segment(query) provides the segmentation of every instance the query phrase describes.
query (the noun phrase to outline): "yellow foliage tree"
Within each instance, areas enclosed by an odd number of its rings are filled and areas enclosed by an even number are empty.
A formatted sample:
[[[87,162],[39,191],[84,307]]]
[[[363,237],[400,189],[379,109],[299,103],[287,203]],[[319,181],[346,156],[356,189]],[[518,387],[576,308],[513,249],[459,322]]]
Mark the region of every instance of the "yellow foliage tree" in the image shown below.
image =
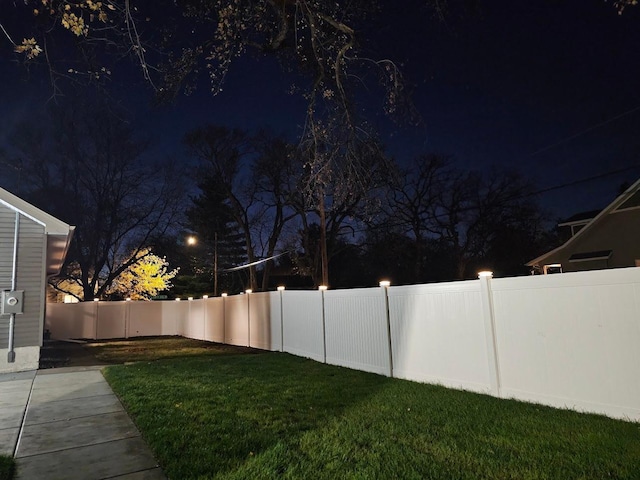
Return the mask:
[[[169,265],[165,258],[162,258],[154,254],[148,249],[142,252],[142,258],[127,269],[116,278],[107,292],[108,294],[131,298],[133,300],[148,300],[157,295],[162,291],[172,288],[171,280],[177,275],[178,269],[169,270]]]

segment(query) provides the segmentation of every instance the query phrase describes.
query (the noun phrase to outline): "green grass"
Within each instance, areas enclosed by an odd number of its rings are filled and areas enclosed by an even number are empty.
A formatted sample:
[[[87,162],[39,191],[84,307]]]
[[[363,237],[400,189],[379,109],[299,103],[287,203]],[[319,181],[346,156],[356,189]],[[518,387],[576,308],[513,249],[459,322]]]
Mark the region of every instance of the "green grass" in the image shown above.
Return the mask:
[[[105,375],[136,422],[168,476],[173,479],[204,478],[245,479],[249,478],[380,479],[640,479],[640,424],[613,420],[602,416],[582,414],[400,380],[329,366],[285,354],[266,353],[257,355],[193,357],[107,368]]]
[[[250,348],[233,346],[178,337],[145,337],[123,340],[96,341],[85,344],[84,347],[99,360],[109,363],[118,363],[160,360],[158,359],[194,356],[248,353],[255,353],[260,351]]]
[[[12,480],[15,472],[15,462],[12,457],[0,455],[0,480]]]

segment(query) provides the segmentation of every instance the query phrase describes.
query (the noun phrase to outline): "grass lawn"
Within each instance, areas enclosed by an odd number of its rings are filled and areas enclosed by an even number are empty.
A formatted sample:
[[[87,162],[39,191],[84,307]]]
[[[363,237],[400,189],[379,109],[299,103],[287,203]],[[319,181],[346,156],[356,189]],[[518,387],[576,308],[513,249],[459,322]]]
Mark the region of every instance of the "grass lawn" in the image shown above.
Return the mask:
[[[379,479],[640,479],[640,424],[613,420],[602,416],[581,414],[379,376],[322,364],[281,353],[265,353],[253,355],[202,356],[109,367],[104,374],[131,414],[170,479],[207,478],[244,479],[252,478]]]
[[[15,468],[15,463],[13,458],[8,456],[0,455],[0,480],[12,480]]]

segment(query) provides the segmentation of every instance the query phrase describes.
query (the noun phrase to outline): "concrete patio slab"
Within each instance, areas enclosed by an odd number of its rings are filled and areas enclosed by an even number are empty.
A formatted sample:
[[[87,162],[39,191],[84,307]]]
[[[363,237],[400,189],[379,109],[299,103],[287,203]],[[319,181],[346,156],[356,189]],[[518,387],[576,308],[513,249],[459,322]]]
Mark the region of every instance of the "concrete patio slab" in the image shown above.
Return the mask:
[[[18,380],[33,380],[38,372],[37,370],[31,370],[29,371],[20,372],[4,373],[0,373],[0,383],[5,382],[12,382]]]
[[[30,403],[35,405],[43,403],[91,397],[102,395],[112,394],[111,388],[103,380],[103,383],[89,383],[85,384],[79,383],[75,383],[67,385],[34,385],[34,389]]]
[[[0,383],[0,408],[20,406],[25,406],[29,397],[33,380],[17,380],[15,381]]]
[[[155,470],[155,474],[163,474],[157,467],[157,463],[146,445],[140,437],[127,439],[47,453],[18,459],[17,480],[96,480],[116,477],[129,474],[137,474],[149,470]],[[164,475],[149,478],[164,479]]]
[[[54,374],[40,375],[37,376],[34,381],[34,386],[36,387],[48,389],[56,389],[65,388],[70,391],[75,390],[81,387],[100,385],[104,383],[104,379],[100,371],[84,371],[80,372],[71,372]]]
[[[140,434],[104,378],[99,367],[73,367],[15,374],[0,374],[0,453],[13,455],[17,444],[17,479],[37,480],[42,479],[105,479],[120,478],[134,480],[160,480],[166,478]]]
[[[25,411],[31,392],[33,382],[36,375],[36,371],[28,371],[26,372],[8,373],[0,374],[0,454],[13,456],[23,420]]]
[[[62,382],[74,384],[101,383],[104,379],[100,370],[94,369],[87,370],[69,369],[60,368],[62,369],[56,369],[42,370],[42,374],[38,373],[35,379],[35,385],[54,385],[59,384]]]
[[[32,425],[63,420],[68,420],[90,416],[122,411],[122,407],[120,402],[115,395],[111,394],[90,397],[76,398],[66,400],[45,402],[43,403],[31,404],[29,408],[29,412],[24,425]],[[2,413],[0,409],[0,418],[2,417]]]
[[[96,444],[102,444],[106,442],[139,436],[139,433],[125,411],[118,412],[55,422],[26,425],[23,430],[19,448],[16,458],[42,454],[62,450]]]
[[[19,428],[22,423],[25,407],[24,403],[23,405],[6,407],[0,407],[0,429],[13,428]]]
[[[37,370],[37,376],[41,377],[49,375],[57,375],[63,373],[71,373],[89,371],[101,371],[102,368],[104,368],[104,365],[93,365],[89,366],[81,366],[61,367],[49,369]]]
[[[9,456],[13,456],[15,447],[19,434],[20,428],[8,428],[0,430],[0,454]]]

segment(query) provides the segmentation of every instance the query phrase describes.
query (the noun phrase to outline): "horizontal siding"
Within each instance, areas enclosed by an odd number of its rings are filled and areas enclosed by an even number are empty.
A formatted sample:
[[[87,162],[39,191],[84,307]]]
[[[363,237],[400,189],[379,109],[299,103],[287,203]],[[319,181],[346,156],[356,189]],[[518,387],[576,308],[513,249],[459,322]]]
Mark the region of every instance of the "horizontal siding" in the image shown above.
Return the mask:
[[[41,314],[42,310],[44,286],[43,275],[45,240],[44,227],[21,215],[20,222],[17,267],[17,280],[16,289],[25,291],[24,304],[24,313],[16,317],[15,333],[14,337],[15,347],[19,347],[40,345],[42,334],[42,321]],[[6,207],[0,205],[0,289],[10,289],[13,264],[13,241],[15,225],[15,213]],[[4,347],[8,344],[8,332],[9,316],[1,316],[0,321],[0,345]]]
[[[0,289],[10,288],[11,282],[12,259],[13,251],[13,239],[15,224],[15,212],[0,204]],[[0,338],[6,338],[6,332],[4,336]],[[3,327],[5,322],[2,322]]]

